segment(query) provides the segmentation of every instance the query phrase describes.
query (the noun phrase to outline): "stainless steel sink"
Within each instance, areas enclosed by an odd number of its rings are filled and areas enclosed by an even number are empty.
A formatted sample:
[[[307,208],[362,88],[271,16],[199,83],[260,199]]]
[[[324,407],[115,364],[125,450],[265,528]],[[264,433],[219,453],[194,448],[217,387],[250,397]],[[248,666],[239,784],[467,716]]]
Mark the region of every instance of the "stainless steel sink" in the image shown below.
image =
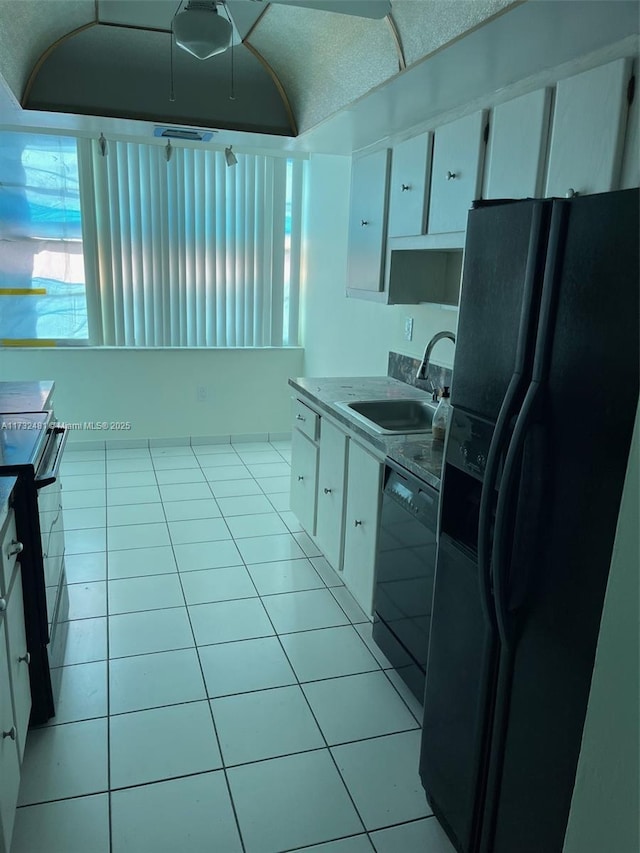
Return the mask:
[[[413,399],[395,399],[391,400],[357,401],[336,403],[335,406],[351,415],[355,420],[363,424],[376,433],[393,435],[398,434],[431,433],[433,415],[436,407],[427,402]]]

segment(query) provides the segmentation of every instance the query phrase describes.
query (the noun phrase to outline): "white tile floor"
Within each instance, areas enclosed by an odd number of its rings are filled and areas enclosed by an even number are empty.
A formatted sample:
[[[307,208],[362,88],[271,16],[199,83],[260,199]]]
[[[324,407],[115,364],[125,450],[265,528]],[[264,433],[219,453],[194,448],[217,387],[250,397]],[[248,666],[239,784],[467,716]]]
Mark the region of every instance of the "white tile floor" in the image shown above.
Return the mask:
[[[289,442],[249,442],[234,444],[68,452],[64,464],[64,496],[71,620],[57,716],[46,726],[29,732],[12,853],[237,853],[274,853],[303,850],[313,853],[454,853],[426,803],[418,775],[420,709],[371,639],[371,628],[363,613],[288,509]]]

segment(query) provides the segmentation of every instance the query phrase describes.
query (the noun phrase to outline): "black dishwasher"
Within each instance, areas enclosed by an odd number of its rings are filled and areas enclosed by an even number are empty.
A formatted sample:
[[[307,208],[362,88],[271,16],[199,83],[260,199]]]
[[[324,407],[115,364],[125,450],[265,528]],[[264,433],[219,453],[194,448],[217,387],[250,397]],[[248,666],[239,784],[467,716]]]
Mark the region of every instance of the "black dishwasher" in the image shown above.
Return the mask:
[[[373,634],[373,638],[419,701],[423,702],[436,558],[436,542],[439,493],[401,467],[387,460],[384,478],[384,487],[377,555]]]

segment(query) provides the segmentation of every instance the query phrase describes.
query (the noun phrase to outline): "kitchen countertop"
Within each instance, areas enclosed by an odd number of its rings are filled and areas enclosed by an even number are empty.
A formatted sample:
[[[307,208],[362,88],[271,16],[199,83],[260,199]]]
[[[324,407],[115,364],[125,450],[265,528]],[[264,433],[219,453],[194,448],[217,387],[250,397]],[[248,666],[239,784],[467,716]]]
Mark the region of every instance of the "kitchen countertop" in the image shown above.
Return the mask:
[[[2,476],[0,479],[0,528],[2,527],[8,514],[9,504],[9,498],[14,487],[17,481],[17,478],[12,476]]]
[[[5,413],[39,412],[51,407],[51,400],[54,388],[54,381],[0,381],[0,412]]]
[[[289,378],[289,384],[304,398],[345,426],[376,449],[436,489],[440,487],[444,443],[432,440],[430,435],[413,434],[389,436],[372,432],[346,412],[335,407],[334,403],[372,400],[413,399],[430,402],[430,394],[390,377]]]

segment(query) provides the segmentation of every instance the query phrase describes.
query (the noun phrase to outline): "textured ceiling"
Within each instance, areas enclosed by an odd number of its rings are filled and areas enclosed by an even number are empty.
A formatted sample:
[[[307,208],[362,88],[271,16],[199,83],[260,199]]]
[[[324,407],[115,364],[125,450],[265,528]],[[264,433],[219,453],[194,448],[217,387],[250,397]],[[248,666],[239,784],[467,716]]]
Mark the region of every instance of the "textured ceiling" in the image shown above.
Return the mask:
[[[246,46],[237,49],[239,86],[246,86],[234,105],[221,93],[228,91],[229,53],[204,62],[191,61],[181,50],[175,51],[177,104],[167,104],[170,52],[161,40],[169,34],[116,27],[97,26],[74,34],[56,46],[39,68],[38,59],[56,40],[95,20],[96,7],[101,21],[110,18],[139,26],[166,29],[171,17],[171,0],[99,0],[97,7],[93,0],[0,0],[0,73],[22,104],[34,109],[102,115],[148,116],[157,121],[189,121],[197,126],[255,128],[257,132],[293,134],[311,129],[390,79],[406,64],[412,65],[521,0],[392,0],[392,20],[375,20],[271,3],[247,36],[248,21],[264,5],[243,0],[227,0],[232,17],[235,11]],[[25,86],[34,67],[33,84],[25,99]],[[266,114],[267,108],[274,110],[270,121]],[[287,113],[287,131],[281,118]]]
[[[393,17],[401,38],[407,67],[419,60],[508,7],[514,4],[514,0],[393,0]]]
[[[42,2],[42,0],[0,0],[0,71],[19,102],[33,67],[43,52],[58,39],[95,19],[95,5],[93,0],[60,0],[60,2]]]
[[[334,112],[340,109],[399,71],[398,56],[387,21],[352,17],[309,9],[297,9],[273,4],[260,21],[249,40],[268,61],[280,79],[288,95],[300,132],[304,131]]]

